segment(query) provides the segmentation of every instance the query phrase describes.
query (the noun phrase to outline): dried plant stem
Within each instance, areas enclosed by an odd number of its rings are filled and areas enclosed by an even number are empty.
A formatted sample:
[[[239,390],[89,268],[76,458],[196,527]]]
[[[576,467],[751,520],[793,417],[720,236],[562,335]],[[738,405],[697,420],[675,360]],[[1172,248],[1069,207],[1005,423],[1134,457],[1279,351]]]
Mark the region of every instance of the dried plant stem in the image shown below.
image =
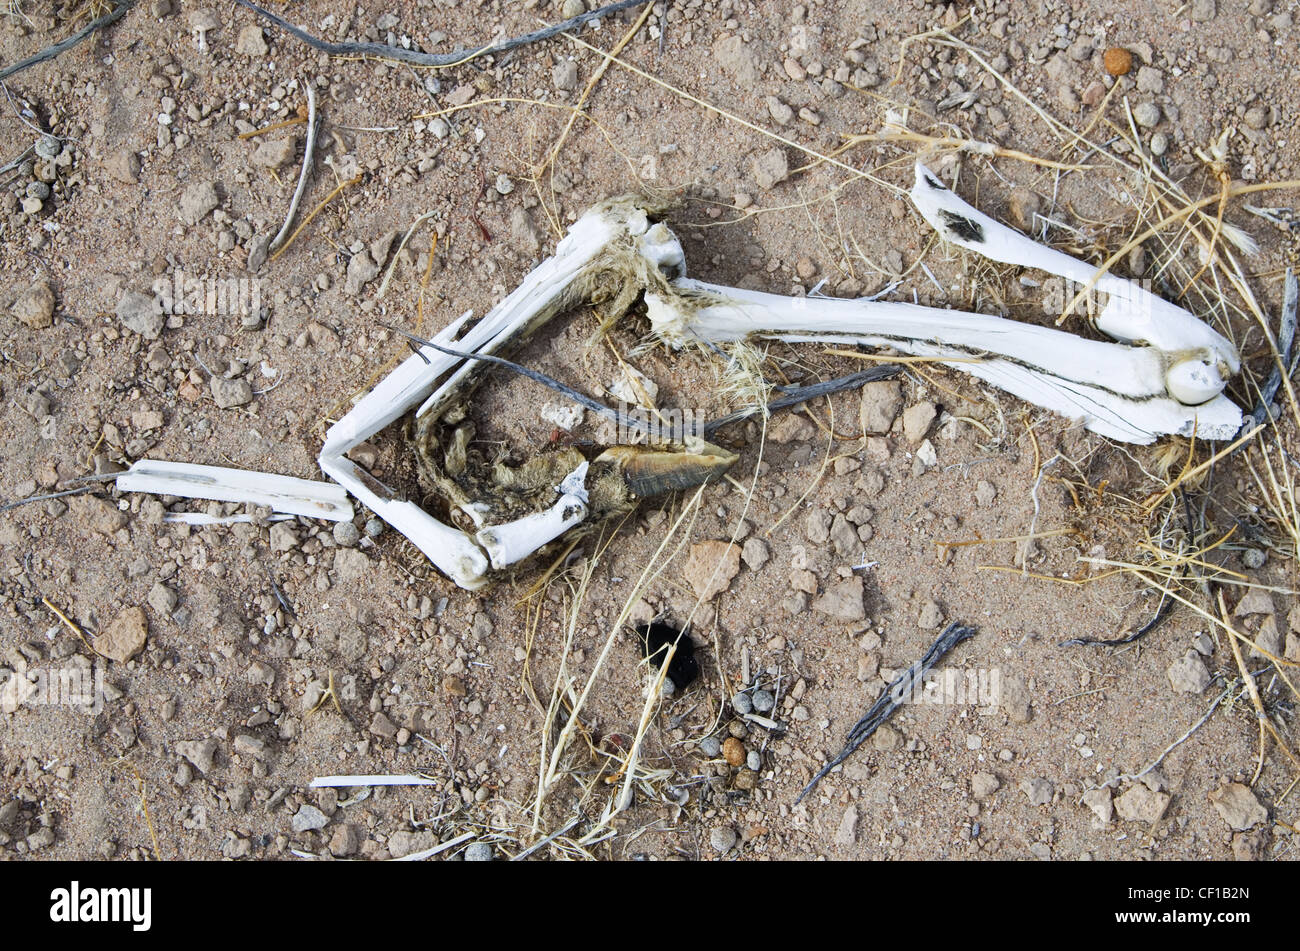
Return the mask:
[[[1221,589],[1217,593],[1217,603],[1226,628],[1234,635],[1229,638],[1235,661],[1246,684],[1255,709],[1259,726],[1259,750],[1257,767],[1250,785],[1254,785],[1262,771],[1264,754],[1265,735],[1266,731],[1273,736],[1279,747],[1295,765],[1300,766],[1300,760],[1274,727],[1265,710],[1255,682],[1246,667],[1236,633],[1227,622],[1228,614]]]
[[[1194,213],[1221,200],[1221,194],[1215,194],[1188,204],[1158,221],[1127,242],[1105,260],[1090,279],[1067,304],[1055,322],[1058,326],[1081,305],[1100,279],[1119,261],[1127,256],[1129,252],[1160,232],[1169,225],[1185,220]],[[1233,186],[1225,190],[1229,198],[1262,191],[1295,189],[1300,187],[1300,180],[1291,179],[1280,182]]]
[[[315,94],[312,82],[309,78],[303,82],[308,104],[307,135],[301,172],[285,220],[280,230],[268,246],[269,251],[276,252],[284,244],[297,212],[299,204],[306,188],[313,162],[318,125]]]
[[[362,180],[363,175],[359,174],[353,178],[340,183],[313,209],[279,249],[272,254],[270,259],[273,261],[283,254],[291,246],[298,236],[316,216],[322,210],[339,194],[348,187]]]
[[[108,656],[95,649],[87,637],[83,629],[72,620],[46,597],[42,596],[41,600],[43,604],[79,638],[87,649],[94,654],[107,660],[112,660]]]
[[[553,170],[554,163],[563,147],[578,117],[594,89],[604,75],[611,63],[633,38],[651,13],[654,5],[647,2],[640,16],[605,57],[593,73],[580,96],[562,131],[543,162],[533,171],[536,176],[549,169]]]
[[[905,194],[906,190],[871,173],[855,167],[810,147],[768,130],[736,114],[710,103],[679,87],[675,86],[628,62],[606,52],[576,36],[568,35],[571,41],[588,49],[608,57],[610,61],[627,71],[643,78],[681,98],[806,155],[847,172],[857,178],[868,180],[892,193],[900,195]]]

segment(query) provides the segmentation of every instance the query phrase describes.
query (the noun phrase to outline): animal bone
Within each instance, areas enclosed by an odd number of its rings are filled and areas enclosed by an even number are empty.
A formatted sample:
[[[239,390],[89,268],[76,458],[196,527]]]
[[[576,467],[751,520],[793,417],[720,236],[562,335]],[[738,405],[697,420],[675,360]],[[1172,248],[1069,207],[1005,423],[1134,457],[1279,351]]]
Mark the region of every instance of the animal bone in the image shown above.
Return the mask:
[[[602,515],[635,489],[635,472],[621,456],[607,454],[594,461],[601,471],[589,478],[587,464],[576,465],[548,486],[533,486],[532,502],[553,492],[554,501],[498,522],[494,502],[470,497],[451,479],[439,478],[440,427],[488,369],[486,362],[462,359],[423,345],[328,431],[319,459],[322,469],[418,546],[440,570],[463,588],[475,589],[486,583],[489,568],[500,569],[519,562],[587,519],[593,505]],[[526,276],[521,285],[457,340],[470,315],[465,315],[433,338],[433,343],[484,356],[521,343],[549,319],[581,303],[603,300],[616,315],[632,304],[652,269],[656,275],[671,264],[650,253],[640,253],[635,238],[651,228],[647,209],[629,199],[613,199],[591,209],[571,227],[554,254]],[[415,408],[418,452],[452,509],[473,523],[473,534],[440,520],[416,504],[403,499],[344,456],[347,452]],[[704,467],[691,467],[698,484],[735,460],[730,454],[702,456],[682,452],[682,463],[688,466],[698,458],[709,460]],[[599,502],[588,499],[588,490],[599,496]]]
[[[1240,368],[1239,358],[1231,343],[1187,312],[1126,281],[1105,274],[1096,284],[1111,297],[1096,326],[1122,343],[1093,342],[1062,331],[992,316],[887,301],[790,298],[676,277],[646,291],[647,312],[656,334],[676,347],[702,340],[714,344],[751,339],[888,347],[917,356],[931,357],[1045,408],[1080,421],[1093,432],[1123,441],[1144,444],[1171,432],[1211,439],[1230,439],[1241,426],[1241,410],[1221,393],[1229,376]],[[912,196],[922,214],[948,240],[1004,263],[1043,269],[1083,284],[1093,279],[1095,268],[1043,246],[980,213],[945,188],[921,165]],[[658,246],[646,250],[650,259],[664,258],[665,250]]]
[[[643,293],[653,333],[672,346],[757,339],[886,347],[935,359],[1118,440],[1145,444],[1168,432],[1228,440],[1240,429],[1241,412],[1221,391],[1241,363],[1232,344],[1186,311],[1110,274],[1095,279],[1096,288],[1110,297],[1095,324],[1116,343],[1083,339],[1063,331],[995,317],[897,302],[784,297],[686,279],[683,247],[665,223],[652,221],[653,208],[623,197],[597,205],[574,223],[552,256],[527,275],[521,285],[467,331],[468,312],[421,346],[329,429],[319,459],[322,470],[420,548],[441,571],[464,589],[485,585],[489,571],[515,565],[566,533],[628,508],[647,495],[706,483],[735,461],[735,455],[696,438],[664,447],[613,446],[589,461],[573,448],[554,452],[514,469],[500,468],[481,486],[466,477],[473,424],[463,422],[465,401],[490,365],[442,350],[483,357],[520,344],[552,317],[581,303],[596,302],[617,318]],[[912,197],[923,216],[949,241],[998,261],[1042,269],[1085,285],[1095,278],[1092,266],[1039,244],[970,207],[919,164]],[[345,456],[351,450],[412,410],[421,465],[448,507],[450,524],[386,486]],[[179,467],[152,471],[142,462],[118,480],[123,488],[195,497],[260,500],[274,493],[276,511],[332,518],[351,517],[315,483],[243,473],[236,495],[204,495]]]
[[[138,492],[268,506],[276,513],[339,521],[353,518],[353,510],[342,487],[335,484],[230,468],[142,459],[116,477],[115,482],[121,491]]]

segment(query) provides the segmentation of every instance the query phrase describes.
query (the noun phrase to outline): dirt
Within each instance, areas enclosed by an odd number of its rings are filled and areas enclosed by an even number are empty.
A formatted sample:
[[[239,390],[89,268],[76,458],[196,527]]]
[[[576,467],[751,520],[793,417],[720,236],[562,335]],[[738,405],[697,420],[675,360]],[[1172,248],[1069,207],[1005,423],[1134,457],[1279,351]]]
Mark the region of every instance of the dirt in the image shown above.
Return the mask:
[[[1258,775],[1256,718],[1223,630],[1181,603],[1140,642],[1122,649],[1060,646],[1068,638],[1125,636],[1154,616],[1160,592],[1080,558],[1141,559],[1143,541],[1184,531],[1181,505],[1137,506],[1183,468],[1186,440],[1143,448],[1110,443],[954,371],[914,365],[892,392],[844,393],[772,422],[759,461],[759,425],[733,426],[722,441],[741,454],[730,481],[710,485],[633,614],[691,624],[701,676],[655,707],[643,742],[634,803],[602,827],[645,704],[648,673],[634,632],[610,628],[690,496],[672,497],[583,542],[543,591],[524,599],[547,565],[532,562],[481,593],[456,589],[395,532],[309,521],[194,527],[162,521],[166,510],[229,514],[235,507],[122,494],[110,487],[0,513],[0,679],[98,668],[106,694],[97,708],[24,702],[0,715],[0,857],[379,858],[455,841],[440,859],[482,841],[501,859],[562,831],[533,857],[588,854],[598,858],[1294,858],[1293,768],[1271,740]],[[1242,181],[1287,180],[1297,172],[1295,3],[980,3],[673,3],[654,11],[620,56],[663,84],[615,65],[598,81],[566,138],[563,129],[603,58],[565,36],[438,72],[318,54],[239,7],[220,7],[200,50],[189,4],[145,0],[99,37],[6,81],[12,100],[0,104],[0,161],[8,162],[49,130],[63,142],[55,157],[0,175],[1,494],[15,501],[148,456],[314,477],[323,428],[406,350],[387,324],[430,335],[469,308],[482,315],[552,249],[562,226],[607,196],[643,190],[665,198],[694,276],[769,291],[888,296],[1049,322],[1042,279],[945,251],[905,199],[917,145],[868,142],[837,156],[881,185],[755,131],[755,125],[825,156],[906,106],[910,129],[965,137],[1091,169],[1061,173],[1018,158],[946,151],[930,156],[963,196],[1001,220],[1052,218],[1051,242],[1098,264],[1135,233],[1134,177],[1056,137],[1035,111],[962,50],[908,37],[946,26],[1043,111],[1107,144],[1155,105],[1162,167],[1194,198],[1216,195],[1220,181],[1200,156],[1230,126],[1225,174]],[[1204,558],[1270,590],[1235,625],[1300,651],[1294,531],[1264,494],[1259,455],[1236,455],[1193,488],[1205,539],[1235,534]],[[516,357],[600,397],[623,356],[658,385],[660,406],[733,410],[714,356],[653,348],[628,357],[646,331],[635,313],[596,343],[597,316],[584,309],[549,326]],[[339,8],[314,0],[286,14],[327,39],[371,38],[443,52],[554,23],[566,4],[421,2]],[[950,702],[909,704],[798,806],[795,797],[882,689],[954,620],[980,629],[943,662],[985,688]],[[480,440],[521,462],[560,435],[536,410],[555,396],[520,378],[494,377],[474,399]],[[302,159],[303,126],[238,138],[297,115],[304,80],[315,83],[324,124],[299,223],[341,182],[361,176],[307,223],[285,253],[249,273],[249,256],[282,225]],[[161,319],[138,299],[180,273],[206,282],[255,281],[263,320],[217,308]],[[578,694],[600,664],[581,727],[538,811],[539,758],[556,740],[543,711],[558,676]],[[0,20],[0,63],[13,63],[76,30],[65,7],[28,0]],[[1275,328],[1287,236],[1233,201],[1226,217],[1261,243],[1245,273]],[[808,383],[863,368],[812,346],[775,346],[766,370]],[[374,439],[368,466],[418,499],[426,496],[399,424]],[[1257,380],[1270,360],[1258,322],[1194,305],[1231,331]],[[433,785],[317,791],[315,776],[419,772]],[[730,584],[701,606],[691,579],[710,550],[725,552]],[[1294,707],[1272,671],[1258,681],[1279,730],[1294,744]],[[641,15],[633,8],[577,35],[609,50]],[[1132,50],[1133,69],[1096,115],[1111,82],[1102,58],[1112,45]],[[738,714],[761,689],[773,693],[772,728]],[[1232,700],[1139,778],[1232,685]],[[1212,596],[1190,583],[1180,594],[1213,616]],[[422,212],[434,213],[399,253],[396,242]],[[1284,415],[1278,438],[1296,459],[1296,430]],[[439,238],[421,301],[431,225]],[[431,119],[420,115],[485,99],[490,102]],[[1289,192],[1248,199],[1285,206]],[[1229,611],[1244,589],[1226,584]]]

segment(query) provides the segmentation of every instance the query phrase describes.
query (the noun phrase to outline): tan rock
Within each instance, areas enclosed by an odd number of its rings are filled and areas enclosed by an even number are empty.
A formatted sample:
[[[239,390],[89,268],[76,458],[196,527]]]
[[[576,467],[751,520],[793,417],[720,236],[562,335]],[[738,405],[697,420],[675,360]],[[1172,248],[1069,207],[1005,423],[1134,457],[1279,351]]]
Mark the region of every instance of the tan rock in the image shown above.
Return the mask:
[[[866,616],[864,601],[864,586],[861,577],[853,577],[834,585],[812,603],[813,610],[839,620],[849,622],[856,622],[864,620]]]
[[[708,601],[727,590],[740,568],[741,546],[721,540],[709,540],[692,545],[683,573],[685,578],[701,601]]]
[[[12,315],[23,324],[33,329],[43,329],[51,326],[55,303],[55,296],[47,281],[39,280],[25,289],[18,297],[11,308]]]
[[[1245,831],[1260,823],[1265,822],[1268,817],[1267,809],[1261,804],[1250,787],[1239,783],[1229,783],[1209,793],[1209,800],[1231,830],[1238,831]]]
[[[114,661],[125,662],[142,650],[146,642],[148,629],[145,613],[140,606],[123,609],[98,636],[94,637],[93,646],[96,651]]]
[[[1163,816],[1171,800],[1168,794],[1151,790],[1145,785],[1135,785],[1114,800],[1114,809],[1121,819],[1151,823],[1159,821]]]

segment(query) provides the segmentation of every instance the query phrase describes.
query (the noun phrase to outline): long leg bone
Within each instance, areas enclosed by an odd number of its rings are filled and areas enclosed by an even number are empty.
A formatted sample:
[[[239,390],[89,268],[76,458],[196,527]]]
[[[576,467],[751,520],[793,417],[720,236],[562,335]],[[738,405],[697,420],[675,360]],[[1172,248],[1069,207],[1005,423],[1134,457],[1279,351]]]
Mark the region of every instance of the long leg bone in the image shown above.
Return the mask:
[[[697,340],[718,343],[754,339],[891,347],[909,354],[936,358],[1034,403],[1079,421],[1094,432],[1123,441],[1146,444],[1167,433],[1196,434],[1209,439],[1230,439],[1241,426],[1241,410],[1221,393],[1227,378],[1240,364],[1233,345],[1190,314],[1118,278],[1103,277],[1099,283],[1112,297],[1097,326],[1123,341],[1147,341],[1146,346],[1090,341],[1066,332],[991,316],[886,301],[792,298],[715,285],[679,277],[647,290],[646,303],[652,327],[665,341],[680,346]],[[1038,244],[974,210],[942,186],[928,171],[919,166],[913,196],[924,216],[955,242],[1000,261],[1044,269],[1085,284],[1095,273],[1088,265]],[[662,249],[653,248],[649,257],[662,257]]]
[[[1195,405],[1221,393],[1227,378],[1241,369],[1235,346],[1195,316],[1144,289],[1138,284],[1107,273],[1097,277],[1095,268],[1064,253],[1042,245],[973,208],[940,183],[935,175],[918,163],[911,198],[922,215],[946,240],[999,262],[1044,270],[1083,286],[1091,285],[1099,292],[1109,295],[1109,302],[1096,319],[1097,329],[1123,343],[1145,344],[1169,355],[1176,361],[1170,365],[1169,387],[1182,401]]]
[[[342,486],[334,484],[231,468],[142,459],[114,479],[118,488],[127,492],[139,492],[268,506],[276,513],[339,521],[353,518],[353,509]]]

